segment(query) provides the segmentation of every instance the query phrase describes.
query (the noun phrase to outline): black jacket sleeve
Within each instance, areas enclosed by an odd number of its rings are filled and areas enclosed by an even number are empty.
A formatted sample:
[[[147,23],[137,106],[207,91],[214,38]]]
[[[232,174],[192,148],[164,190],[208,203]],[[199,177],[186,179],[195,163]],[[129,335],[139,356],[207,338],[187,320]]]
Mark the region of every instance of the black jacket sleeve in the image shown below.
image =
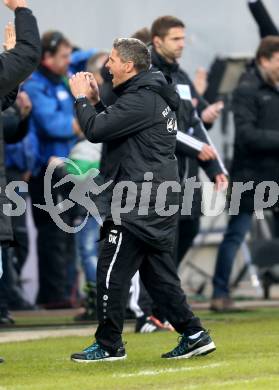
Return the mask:
[[[261,38],[263,38],[269,35],[279,35],[279,32],[272,19],[266,8],[262,2],[261,0],[258,0],[254,2],[249,2],[249,8],[255,20],[258,25]]]
[[[0,98],[2,99],[6,96],[31,74],[36,68],[40,60],[41,49],[40,38],[36,20],[29,9],[25,8],[17,8],[15,12],[15,22],[17,42],[15,48],[1,54],[0,57]]]
[[[197,157],[205,143],[208,144],[208,141],[202,129],[202,122],[197,113],[197,112],[190,101],[183,101],[183,109],[178,114],[178,123],[185,123],[184,128],[179,130],[177,136],[177,144],[176,148],[178,152],[183,154],[186,156],[194,158]],[[187,141],[186,136],[188,139]]]
[[[214,148],[217,155],[217,157],[215,160],[211,160],[205,161],[198,160],[199,164],[204,171],[211,180],[214,181],[215,176],[219,174],[223,174],[228,175],[228,173],[218,152],[210,138],[210,137],[201,120],[199,120],[196,124],[195,128],[194,129],[194,133],[196,137],[203,141],[205,143],[213,147]]]
[[[215,176],[222,173],[228,176],[228,173],[224,165],[205,128],[196,111],[192,107],[191,112],[189,109],[187,114],[191,117],[189,124],[191,131],[191,136],[188,135],[189,140],[186,139],[186,134],[180,135],[178,131],[177,140],[176,151],[187,156],[192,158],[196,158],[200,152],[204,144],[208,144],[215,148],[217,156],[217,159],[204,162],[198,159],[198,163],[205,172],[210,179],[214,180]]]
[[[279,151],[279,136],[278,131],[266,128],[257,128],[258,116],[258,108],[256,98],[256,89],[251,87],[251,85],[247,83],[239,85],[235,92],[233,102],[233,109],[236,133],[236,137],[240,140],[243,145],[251,150],[258,151]]]
[[[19,110],[15,104],[3,113],[3,121],[4,139],[5,143],[10,144],[14,144],[20,141],[27,135],[28,129],[28,118],[22,120]]]
[[[196,158],[202,149],[205,142],[207,143],[206,139],[203,134],[199,131],[199,127],[201,123],[201,121],[194,108],[191,101],[186,100],[182,100],[180,108],[177,114],[178,124],[182,127],[178,129],[177,137],[176,152],[184,155],[187,157]]]
[[[17,96],[18,90],[18,88],[16,88],[13,90],[7,95],[3,98],[1,102],[2,102],[2,111],[3,111],[10,107],[15,101]]]
[[[200,166],[204,171],[210,180],[214,182],[217,175],[222,174],[226,174],[224,175],[228,176],[228,172],[223,168],[222,163],[217,159],[213,160],[205,161],[199,161],[199,164]]]
[[[76,103],[77,118],[86,137],[90,142],[97,143],[106,142],[127,136],[149,127],[151,124],[146,113],[145,101],[140,93],[134,94],[132,93],[121,96],[114,105],[107,107],[103,106],[100,104],[95,107],[91,105],[87,99],[79,99]]]
[[[177,132],[176,153],[182,154],[186,157],[197,158],[198,154],[201,152],[202,148],[204,145],[201,141],[180,131]]]

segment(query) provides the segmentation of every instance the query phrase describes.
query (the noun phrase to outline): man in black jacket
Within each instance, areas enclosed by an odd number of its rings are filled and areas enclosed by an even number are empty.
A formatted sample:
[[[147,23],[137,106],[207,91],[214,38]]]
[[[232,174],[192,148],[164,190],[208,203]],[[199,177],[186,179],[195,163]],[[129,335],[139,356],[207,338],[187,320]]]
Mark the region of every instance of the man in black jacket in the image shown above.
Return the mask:
[[[278,183],[279,175],[279,162],[278,158],[279,146],[279,37],[271,36],[263,39],[258,49],[255,63],[251,65],[243,75],[234,94],[233,107],[236,133],[235,137],[234,156],[231,174],[232,183],[238,182],[246,183],[246,190],[242,194],[238,213],[236,201],[232,192],[230,209],[231,215],[228,226],[218,253],[213,284],[214,289],[213,293],[212,310],[221,311],[231,310],[233,303],[230,298],[229,280],[233,264],[237,251],[244,239],[251,226],[253,213],[264,204],[257,198],[255,189],[258,184],[267,181]],[[279,205],[275,203],[274,207]]]
[[[121,336],[123,327],[125,308],[129,291],[131,279],[138,269],[143,282],[152,299],[162,307],[167,318],[173,326],[182,336],[178,346],[172,351],[161,356],[165,358],[189,357],[215,351],[215,346],[209,335],[202,327],[199,319],[195,317],[187,303],[171,256],[174,244],[178,203],[178,181],[177,162],[174,155],[176,140],[176,120],[173,110],[178,107],[179,99],[178,95],[166,82],[161,72],[150,72],[150,55],[147,48],[141,41],[132,38],[115,40],[107,65],[113,77],[114,90],[119,96],[117,102],[109,107],[105,107],[100,100],[97,84],[90,76],[82,73],[73,77],[70,82],[72,92],[76,99],[77,116],[87,139],[93,143],[108,142],[106,179],[112,179],[111,187],[106,199],[106,216],[103,231],[104,240],[97,271],[97,301],[99,325],[95,335],[97,341],[82,352],[73,354],[71,359],[77,362],[95,362],[101,360],[112,360],[125,359],[126,355]]]
[[[16,42],[15,48],[0,55],[0,109],[2,111],[9,107],[14,101],[16,97],[18,85],[31,74],[38,64],[40,57],[40,39],[36,21],[30,10],[27,7],[26,0],[4,0],[5,5],[15,12]],[[0,247],[13,239],[11,224],[10,218],[3,214],[2,205],[9,203],[5,196],[1,194],[0,211]],[[3,134],[2,121],[0,117],[0,185],[2,190],[2,194],[4,194],[3,190],[6,186],[3,145]],[[0,259],[0,277],[2,272],[1,261]]]
[[[191,148],[186,148],[180,141],[181,139],[178,133],[178,140],[176,154],[178,161],[180,179],[182,183],[189,178],[198,176],[199,165],[204,169],[208,177],[218,185],[222,183],[227,183],[226,171],[214,148],[214,154],[207,158],[205,152],[212,144],[202,122],[203,121],[209,128],[218,117],[222,106],[220,103],[209,105],[197,92],[187,73],[180,67],[177,61],[182,55],[185,43],[185,26],[183,22],[174,16],[162,16],[154,21],[151,28],[152,42],[152,62],[153,66],[161,71],[176,87],[180,94],[181,100],[177,114],[178,124],[178,128],[182,134],[182,140],[186,134],[195,138],[200,142],[190,143]],[[180,218],[178,226],[176,254],[176,264],[178,266],[189,249],[199,231],[201,210],[201,190],[197,188],[195,191],[193,205],[191,215]],[[201,117],[202,121],[198,118],[197,113]],[[193,105],[193,101],[196,106],[196,111]]]

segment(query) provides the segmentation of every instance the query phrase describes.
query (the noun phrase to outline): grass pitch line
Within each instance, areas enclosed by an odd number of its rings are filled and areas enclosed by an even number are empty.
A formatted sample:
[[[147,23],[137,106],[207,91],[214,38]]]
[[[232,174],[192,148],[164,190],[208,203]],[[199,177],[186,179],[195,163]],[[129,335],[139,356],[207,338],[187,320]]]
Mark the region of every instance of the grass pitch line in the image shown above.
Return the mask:
[[[132,377],[151,376],[155,376],[167,373],[173,373],[191,371],[205,369],[216,368],[225,365],[225,363],[216,363],[208,365],[193,367],[188,367],[170,368],[154,370],[143,370],[136,373],[116,374],[113,375],[114,378],[128,378]]]
[[[215,386],[223,388],[225,386],[238,385],[242,384],[241,385],[247,384],[247,385],[263,380],[274,380],[272,379],[278,380],[278,376],[264,375],[262,376],[260,376],[247,379],[231,380],[230,380],[219,382],[214,383]]]

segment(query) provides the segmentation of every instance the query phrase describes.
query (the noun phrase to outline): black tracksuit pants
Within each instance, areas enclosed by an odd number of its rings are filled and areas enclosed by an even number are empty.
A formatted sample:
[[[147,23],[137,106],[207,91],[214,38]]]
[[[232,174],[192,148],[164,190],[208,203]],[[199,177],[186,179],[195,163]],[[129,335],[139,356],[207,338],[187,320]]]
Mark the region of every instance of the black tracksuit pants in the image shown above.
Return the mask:
[[[161,308],[166,318],[180,334],[185,333],[192,334],[203,329],[199,319],[194,315],[186,301],[185,295],[181,287],[174,262],[170,253],[154,249],[140,240],[124,227],[111,224],[107,230],[102,245],[97,271],[97,305],[99,325],[95,335],[97,341],[107,349],[115,349],[122,345],[121,337],[125,315],[125,311],[132,277],[139,269],[141,279],[153,301]]]
[[[177,228],[174,254],[175,255],[171,257],[174,258],[176,268],[178,269],[181,263],[185,256],[191,248],[193,244],[195,238],[199,232],[200,226],[200,215],[195,218],[191,218],[185,219],[180,218],[178,224]],[[139,294],[137,303],[140,310],[143,312],[145,316],[149,316],[153,315],[160,320],[164,320],[164,316],[162,315],[161,308],[156,305],[152,300],[146,290],[141,280],[139,280]]]

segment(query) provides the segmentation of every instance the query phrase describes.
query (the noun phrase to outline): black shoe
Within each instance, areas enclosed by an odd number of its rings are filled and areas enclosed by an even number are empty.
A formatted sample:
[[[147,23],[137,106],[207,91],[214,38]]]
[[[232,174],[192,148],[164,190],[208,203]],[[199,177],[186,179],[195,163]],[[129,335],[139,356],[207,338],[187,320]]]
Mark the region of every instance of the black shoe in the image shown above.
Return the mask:
[[[0,363],[4,363],[4,359],[0,357]]]
[[[75,353],[71,355],[71,360],[80,363],[92,363],[100,361],[110,361],[123,360],[127,357],[124,346],[123,346],[119,348],[115,351],[113,352],[109,352],[105,350],[96,342],[90,346],[80,353]]]
[[[234,301],[231,298],[227,297],[222,297],[220,298],[214,298],[211,300],[210,309],[212,311],[218,313],[229,313],[242,312],[245,310],[238,308],[237,309],[234,305]]]
[[[191,339],[190,337],[183,334],[180,338],[178,346],[171,351],[161,356],[162,358],[173,359],[189,358],[195,356],[199,356],[208,354],[216,350],[216,347],[209,334],[207,331],[202,331],[200,335],[196,339]]]

